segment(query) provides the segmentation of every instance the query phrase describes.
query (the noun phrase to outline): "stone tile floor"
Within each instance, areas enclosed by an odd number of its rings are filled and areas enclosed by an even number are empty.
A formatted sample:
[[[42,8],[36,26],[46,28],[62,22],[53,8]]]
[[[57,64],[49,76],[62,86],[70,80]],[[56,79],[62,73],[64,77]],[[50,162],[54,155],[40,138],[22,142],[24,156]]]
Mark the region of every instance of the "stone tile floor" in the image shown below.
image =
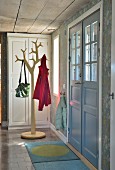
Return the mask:
[[[46,133],[46,137],[41,139],[33,140],[21,139],[20,134],[23,132],[25,132],[25,130],[1,130],[0,128],[0,170],[34,170],[34,168],[31,162],[30,158],[26,149],[24,145],[25,142],[29,142],[44,141],[59,140],[59,139],[52,130],[48,129],[38,129]]]

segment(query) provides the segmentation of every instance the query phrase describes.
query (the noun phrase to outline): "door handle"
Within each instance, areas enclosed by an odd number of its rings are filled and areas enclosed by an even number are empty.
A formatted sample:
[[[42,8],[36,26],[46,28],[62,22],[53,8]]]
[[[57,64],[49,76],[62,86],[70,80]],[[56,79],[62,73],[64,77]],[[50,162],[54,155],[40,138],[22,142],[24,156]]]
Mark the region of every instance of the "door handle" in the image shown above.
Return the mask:
[[[79,77],[81,77],[82,76],[80,72]]]
[[[74,84],[82,84],[78,82],[77,82]]]
[[[112,93],[108,95],[113,98],[111,99],[114,99],[114,93],[112,91]]]

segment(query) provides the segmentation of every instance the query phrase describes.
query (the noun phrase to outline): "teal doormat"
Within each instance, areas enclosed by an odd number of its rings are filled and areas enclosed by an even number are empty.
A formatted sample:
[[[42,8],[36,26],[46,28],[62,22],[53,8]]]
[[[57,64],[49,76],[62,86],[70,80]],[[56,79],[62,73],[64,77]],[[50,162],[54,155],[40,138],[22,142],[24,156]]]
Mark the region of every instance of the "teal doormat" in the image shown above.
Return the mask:
[[[51,162],[39,163],[35,163],[33,164],[35,169],[36,170],[91,170],[80,160],[72,160],[68,161],[61,161]]]
[[[65,144],[61,141],[50,141],[48,142],[38,142],[26,143],[25,145],[27,149],[32,162],[33,163],[52,162],[55,161],[61,161],[74,160],[78,160],[79,158],[68,148],[66,144]]]

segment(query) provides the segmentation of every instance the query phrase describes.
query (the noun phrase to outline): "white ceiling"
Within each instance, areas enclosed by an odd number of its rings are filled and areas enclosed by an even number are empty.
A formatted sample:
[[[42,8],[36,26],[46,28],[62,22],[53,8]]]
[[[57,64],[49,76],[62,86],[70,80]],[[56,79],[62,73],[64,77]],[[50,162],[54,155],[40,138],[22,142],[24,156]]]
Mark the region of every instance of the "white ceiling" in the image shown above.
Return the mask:
[[[63,22],[71,17],[81,8],[88,3],[89,3],[90,0],[0,0],[0,32],[19,32],[32,33],[49,34],[58,28]]]

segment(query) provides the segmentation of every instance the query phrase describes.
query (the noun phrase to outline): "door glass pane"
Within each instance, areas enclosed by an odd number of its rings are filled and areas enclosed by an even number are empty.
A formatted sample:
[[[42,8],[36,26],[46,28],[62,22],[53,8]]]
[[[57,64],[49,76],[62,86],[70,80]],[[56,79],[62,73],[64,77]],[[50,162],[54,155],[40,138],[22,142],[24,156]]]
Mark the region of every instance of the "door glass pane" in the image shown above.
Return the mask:
[[[73,33],[72,36],[72,48],[75,48],[75,33]]]
[[[76,66],[76,80],[80,80],[80,66]]]
[[[91,66],[91,73],[92,77],[91,75],[91,81],[97,81],[97,63],[92,63]]]
[[[84,76],[84,80],[89,81],[90,81],[90,64],[85,64]]]
[[[93,61],[97,61],[97,41],[95,44],[94,42],[91,46],[91,60]]]
[[[86,45],[85,48],[85,62],[90,62],[90,45]]]
[[[76,34],[76,47],[79,47],[80,45],[80,32],[79,30]]]
[[[76,64],[80,64],[80,48],[77,48],[76,51]]]
[[[71,61],[73,65],[74,63],[75,65],[75,49],[72,49]]]
[[[76,70],[75,72],[75,66],[72,66],[71,69],[71,80],[75,80],[76,78],[76,72],[75,74]]]
[[[97,21],[91,24],[91,40],[93,41],[97,41]]]
[[[85,43],[89,43],[90,41],[90,26],[89,24],[86,28],[85,26]]]

